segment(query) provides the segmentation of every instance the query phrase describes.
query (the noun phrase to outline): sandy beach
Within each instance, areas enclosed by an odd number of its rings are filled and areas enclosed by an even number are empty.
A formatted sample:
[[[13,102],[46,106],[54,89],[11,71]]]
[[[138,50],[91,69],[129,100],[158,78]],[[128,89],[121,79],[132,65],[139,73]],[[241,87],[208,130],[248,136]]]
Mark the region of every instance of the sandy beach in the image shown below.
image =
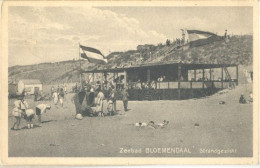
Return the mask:
[[[243,93],[247,99],[252,86],[250,83],[247,85],[240,85],[233,90],[229,90],[223,94],[217,94],[207,97],[198,99],[167,101],[129,101],[129,111],[123,112],[123,102],[118,100],[118,115],[101,118],[97,117],[85,117],[81,120],[76,120],[74,104],[70,101],[72,93],[66,95],[66,99],[63,107],[54,108],[53,102],[51,110],[41,116],[43,121],[41,125],[34,118],[35,128],[31,129],[25,129],[26,123],[23,119],[20,126],[22,129],[18,131],[11,130],[11,127],[14,122],[14,118],[11,113],[14,99],[9,99],[9,157],[126,157],[229,157],[248,157],[252,156],[252,139],[253,135],[252,130],[253,124],[252,122],[253,104],[238,104],[240,94]],[[133,126],[138,122],[146,122],[153,121],[159,124],[164,120],[168,120],[169,124],[164,128],[154,129],[147,127],[142,128]],[[43,102],[33,102],[33,99],[27,99],[30,108],[35,109],[36,104],[45,103]],[[227,103],[222,105],[218,101],[224,101]]]

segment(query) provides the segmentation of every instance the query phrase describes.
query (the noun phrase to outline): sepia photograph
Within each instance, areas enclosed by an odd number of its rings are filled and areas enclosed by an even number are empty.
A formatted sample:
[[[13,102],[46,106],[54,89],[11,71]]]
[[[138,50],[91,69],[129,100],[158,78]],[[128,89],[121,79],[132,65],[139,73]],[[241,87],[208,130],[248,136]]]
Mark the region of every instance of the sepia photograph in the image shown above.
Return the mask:
[[[253,132],[258,130],[258,62],[258,46],[258,26],[253,22],[260,18],[255,13],[258,3],[219,5],[198,5],[194,3],[183,5],[165,5],[161,2],[132,3],[94,2],[76,3],[21,3],[15,2],[6,4],[2,12],[4,31],[3,42],[6,52],[2,55],[5,59],[6,77],[0,82],[6,84],[5,98],[8,105],[0,104],[5,111],[2,115],[7,124],[3,126],[6,132],[6,155],[7,159],[40,158],[63,158],[66,165],[66,159],[77,158],[158,159],[169,158],[230,159],[250,159],[244,164],[255,164],[258,159],[258,134]],[[130,160],[127,164],[139,164]],[[94,161],[91,164],[103,164]]]

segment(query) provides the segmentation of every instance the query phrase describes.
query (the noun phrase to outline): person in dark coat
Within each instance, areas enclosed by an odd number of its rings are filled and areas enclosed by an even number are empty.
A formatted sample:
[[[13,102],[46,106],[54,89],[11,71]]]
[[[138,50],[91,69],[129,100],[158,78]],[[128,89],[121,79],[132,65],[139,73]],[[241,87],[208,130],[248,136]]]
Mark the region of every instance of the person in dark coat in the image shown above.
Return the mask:
[[[239,103],[242,104],[246,104],[247,103],[245,98],[243,94],[240,96]]]
[[[113,113],[116,114],[117,112],[116,107],[117,93],[116,89],[113,84],[112,86],[111,84],[111,89],[112,89],[110,93],[109,97],[112,101],[113,103]]]
[[[72,98],[71,99],[72,102],[74,103],[76,111],[76,115],[80,113],[81,115],[81,106],[80,102],[79,93],[76,92]]]
[[[126,88],[124,88],[124,90],[122,92],[122,96],[123,96],[122,100],[123,100],[124,111],[127,111],[128,107],[128,101],[129,95]]]
[[[34,91],[34,101],[36,102],[38,99],[39,92],[36,88]]]

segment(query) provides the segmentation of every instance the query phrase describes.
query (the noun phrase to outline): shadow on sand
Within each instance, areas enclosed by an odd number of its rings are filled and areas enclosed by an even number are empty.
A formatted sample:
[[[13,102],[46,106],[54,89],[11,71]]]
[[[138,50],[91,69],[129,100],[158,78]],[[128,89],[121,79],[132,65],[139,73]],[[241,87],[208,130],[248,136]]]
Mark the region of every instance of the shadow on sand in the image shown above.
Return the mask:
[[[42,124],[52,122],[56,122],[58,120],[46,120],[48,121],[43,121],[41,122]]]

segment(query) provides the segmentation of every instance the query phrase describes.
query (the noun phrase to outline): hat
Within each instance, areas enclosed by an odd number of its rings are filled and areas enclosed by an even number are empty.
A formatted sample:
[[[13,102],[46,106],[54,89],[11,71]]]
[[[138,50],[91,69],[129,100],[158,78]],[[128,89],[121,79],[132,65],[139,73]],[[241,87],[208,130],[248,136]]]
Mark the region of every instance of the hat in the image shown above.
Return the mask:
[[[79,112],[76,116],[76,119],[81,120],[83,119],[83,117]]]

